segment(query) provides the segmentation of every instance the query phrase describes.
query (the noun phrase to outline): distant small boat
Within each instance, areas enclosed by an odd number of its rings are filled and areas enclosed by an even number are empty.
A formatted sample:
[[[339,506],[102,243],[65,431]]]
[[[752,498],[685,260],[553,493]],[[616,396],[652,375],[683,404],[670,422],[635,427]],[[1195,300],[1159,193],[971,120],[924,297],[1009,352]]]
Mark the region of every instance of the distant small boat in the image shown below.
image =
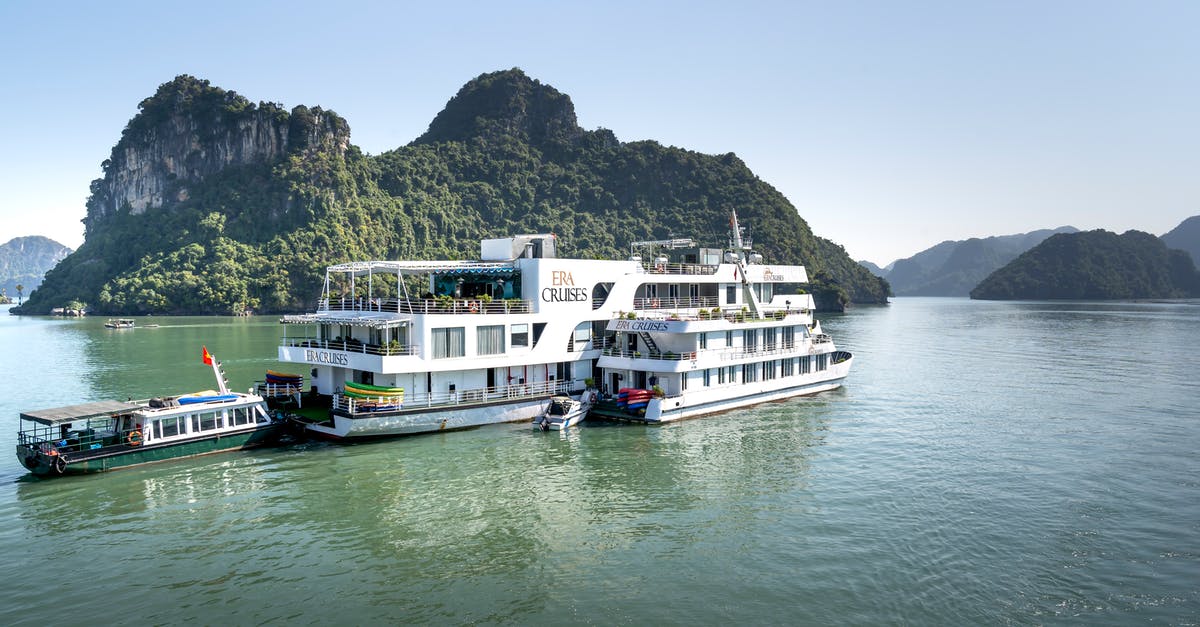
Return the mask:
[[[135,320],[131,319],[118,318],[116,319],[109,319],[104,326],[111,329],[120,329],[135,328]]]
[[[544,412],[533,420],[533,426],[544,431],[549,430],[561,430],[577,424],[582,421],[590,410],[596,396],[594,390],[589,389],[584,392],[578,400],[565,395],[555,396],[550,399],[550,404]]]

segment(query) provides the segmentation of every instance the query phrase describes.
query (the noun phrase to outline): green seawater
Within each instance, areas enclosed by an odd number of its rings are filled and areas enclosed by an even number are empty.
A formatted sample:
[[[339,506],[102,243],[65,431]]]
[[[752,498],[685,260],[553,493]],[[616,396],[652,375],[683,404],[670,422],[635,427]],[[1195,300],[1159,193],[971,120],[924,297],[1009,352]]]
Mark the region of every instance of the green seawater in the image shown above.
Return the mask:
[[[210,456],[80,477],[40,480],[27,476],[13,454],[18,411],[82,402],[212,389],[211,370],[199,363],[203,344],[223,362],[233,388],[245,389],[268,368],[298,371],[275,361],[282,329],[275,318],[140,318],[135,330],[105,330],[102,319],[68,320],[0,315],[0,355],[4,382],[0,399],[0,624],[67,624],[856,624],[1197,624],[1200,612],[1200,303],[997,303],[900,297],[891,304],[823,318],[826,330],[857,358],[846,386],[837,391],[659,427],[591,422],[561,434],[515,424],[343,446],[316,442]]]

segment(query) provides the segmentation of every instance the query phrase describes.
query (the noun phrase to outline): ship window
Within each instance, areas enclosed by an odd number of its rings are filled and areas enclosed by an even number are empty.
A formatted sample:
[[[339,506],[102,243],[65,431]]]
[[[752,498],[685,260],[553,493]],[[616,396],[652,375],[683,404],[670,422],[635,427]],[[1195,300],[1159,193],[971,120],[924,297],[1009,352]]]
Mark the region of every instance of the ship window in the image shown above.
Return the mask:
[[[233,408],[231,422],[235,425],[244,425],[249,423],[249,419],[247,409],[242,407]]]
[[[794,346],[795,327],[790,326],[782,328],[782,339],[784,348],[793,348]]]
[[[708,333],[700,333],[698,337],[699,337],[699,349],[706,349],[708,344],[707,337]]]
[[[776,378],[777,366],[777,361],[772,360],[763,363],[764,369],[764,374],[763,376],[764,380],[772,380]]]
[[[794,358],[790,358],[782,360],[781,365],[781,377],[791,377],[794,373]]]
[[[683,373],[681,377],[681,390],[687,390],[688,386],[689,373]]]
[[[811,356],[804,356],[799,358],[799,370],[800,374],[806,374],[811,372]]]
[[[725,331],[725,347],[733,347],[733,331]]]
[[[736,304],[736,285],[726,285],[726,304]]]
[[[828,358],[828,354],[823,353],[816,356],[816,371],[824,371],[827,367]]]
[[[758,380],[758,363],[748,363],[743,366],[743,382],[753,382]]]
[[[528,324],[521,323],[523,324],[515,324],[511,325],[511,346],[516,347],[528,347],[529,345]]]
[[[477,327],[477,354],[482,355],[488,355],[503,354],[505,351],[505,342],[504,325],[490,325]]]
[[[181,430],[180,420],[177,418],[165,418],[161,420],[161,437],[169,437],[179,435]]]
[[[722,384],[726,383],[726,368],[722,367],[717,369],[718,373],[718,384]]]
[[[446,358],[461,357],[465,355],[465,327],[460,327],[433,329],[432,334],[433,358]]]
[[[757,330],[743,330],[743,344],[745,352],[754,352],[757,342]]]
[[[668,289],[668,296],[674,303],[679,297],[679,284],[669,284]]]
[[[703,371],[703,384],[706,388],[711,385],[711,375],[712,369],[707,369]]]
[[[763,330],[764,334],[764,338],[765,350],[771,351],[775,349],[776,337],[777,332],[775,328],[768,328]]]

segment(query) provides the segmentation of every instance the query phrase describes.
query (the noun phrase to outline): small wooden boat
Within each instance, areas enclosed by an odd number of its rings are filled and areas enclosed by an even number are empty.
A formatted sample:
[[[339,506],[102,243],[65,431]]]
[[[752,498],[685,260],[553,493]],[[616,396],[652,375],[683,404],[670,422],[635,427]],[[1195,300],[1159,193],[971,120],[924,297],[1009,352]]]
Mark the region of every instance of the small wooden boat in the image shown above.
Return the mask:
[[[586,418],[596,398],[596,393],[590,389],[584,392],[577,400],[568,396],[562,395],[552,397],[546,410],[533,420],[533,426],[543,431],[550,430],[561,430],[577,424]]]

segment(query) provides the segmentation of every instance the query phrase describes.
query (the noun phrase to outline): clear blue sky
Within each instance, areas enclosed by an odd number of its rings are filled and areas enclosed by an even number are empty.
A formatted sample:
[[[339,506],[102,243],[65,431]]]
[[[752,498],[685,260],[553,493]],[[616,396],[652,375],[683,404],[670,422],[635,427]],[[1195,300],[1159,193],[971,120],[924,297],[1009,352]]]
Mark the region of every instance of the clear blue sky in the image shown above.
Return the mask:
[[[705,153],[736,152],[757,175],[786,195],[817,234],[842,244],[853,257],[884,264],[942,241],[1062,226],[1163,233],[1200,211],[1200,1],[812,2],[424,2],[77,2],[0,0],[0,239],[39,234],[78,247],[89,186],[141,100],[178,74],[189,73],[257,101],[331,108],[349,120],[354,144],[374,155],[415,139],[463,84],[481,73],[515,67],[571,96],[583,128],[611,128],[622,141],[649,139]]]

